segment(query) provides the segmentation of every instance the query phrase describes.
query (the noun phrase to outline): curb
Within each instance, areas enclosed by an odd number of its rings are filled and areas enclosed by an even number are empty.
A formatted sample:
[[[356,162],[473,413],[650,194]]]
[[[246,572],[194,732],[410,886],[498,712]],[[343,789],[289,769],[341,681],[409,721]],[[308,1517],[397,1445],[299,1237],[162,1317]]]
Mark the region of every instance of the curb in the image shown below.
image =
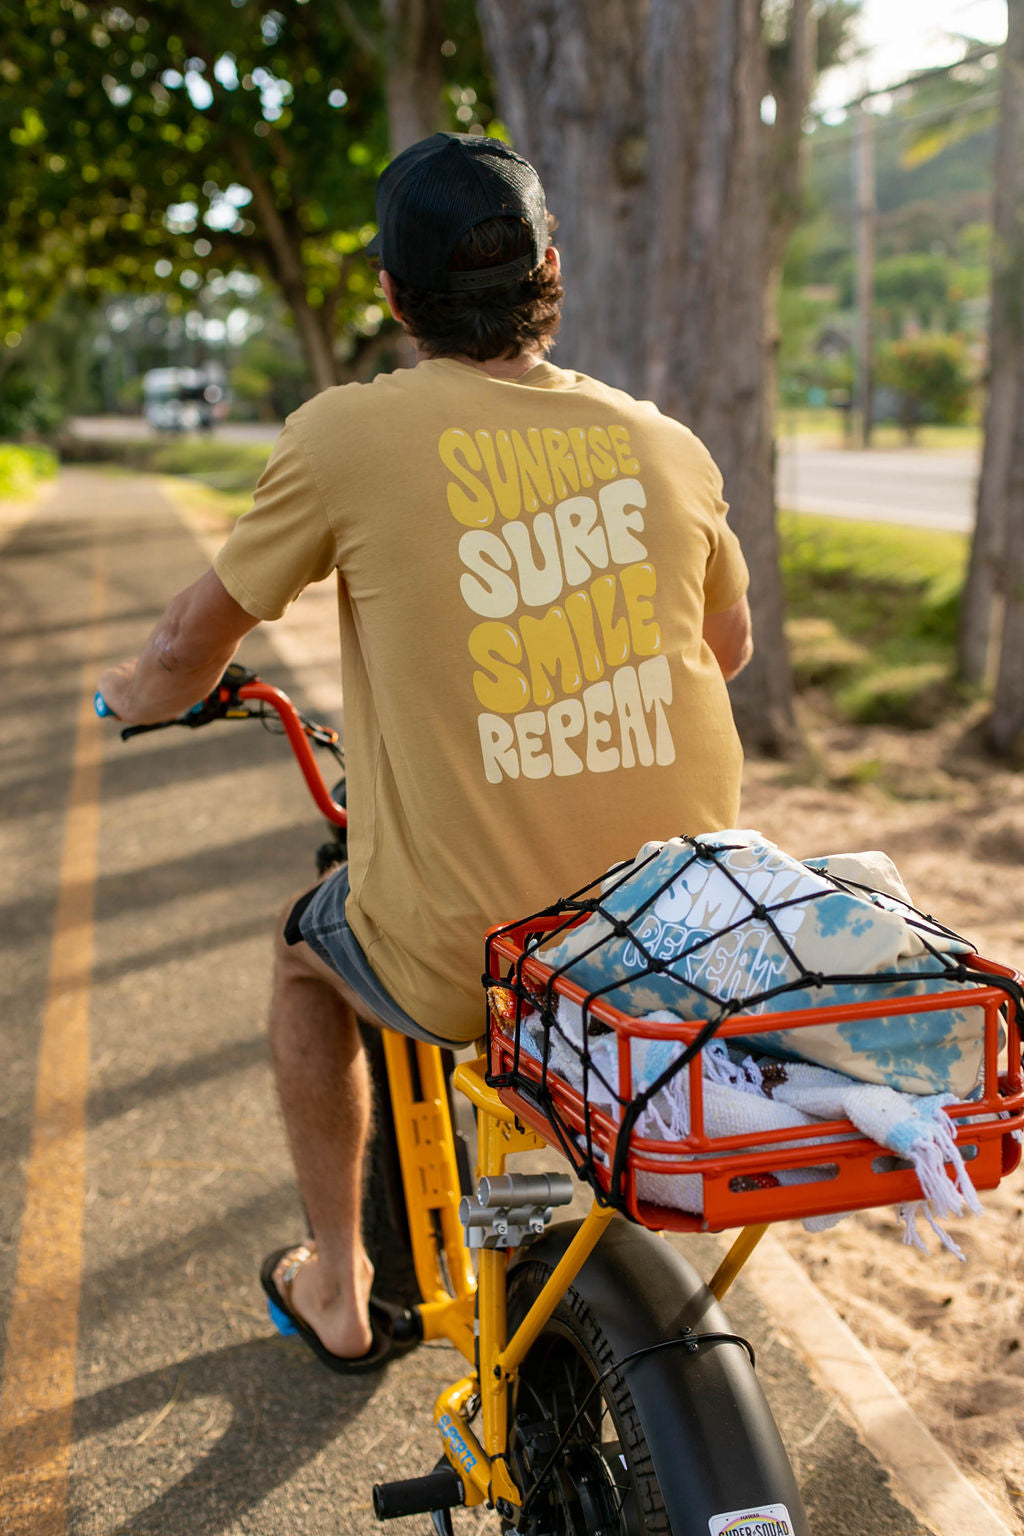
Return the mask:
[[[1014,1536],[916,1416],[871,1355],[776,1236],[768,1233],[758,1246],[753,1262],[743,1272],[743,1278],[805,1355],[813,1371],[846,1406],[870,1450],[893,1479],[893,1490],[918,1518],[932,1527],[937,1536]]]

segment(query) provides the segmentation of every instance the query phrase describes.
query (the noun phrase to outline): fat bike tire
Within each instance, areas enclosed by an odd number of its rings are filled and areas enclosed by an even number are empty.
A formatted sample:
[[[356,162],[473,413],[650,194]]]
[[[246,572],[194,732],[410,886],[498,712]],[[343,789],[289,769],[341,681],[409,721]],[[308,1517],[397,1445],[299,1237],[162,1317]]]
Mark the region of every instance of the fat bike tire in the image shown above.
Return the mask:
[[[662,1536],[672,1530],[656,1477],[645,1430],[628,1385],[628,1372],[614,1372],[599,1386],[595,1385],[615,1362],[615,1354],[592,1307],[575,1289],[569,1288],[519,1370],[512,1403],[510,1454],[517,1481],[525,1493],[541,1479],[520,1530],[527,1536],[625,1536]],[[510,1333],[520,1322],[553,1272],[548,1263],[525,1261],[510,1272],[508,1306]],[[546,1468],[557,1443],[568,1430],[570,1436],[555,1465]],[[571,1431],[570,1426],[589,1393],[593,1394]]]
[[[519,1527],[526,1536],[597,1536],[638,1536],[665,1532],[685,1536],[750,1529],[762,1536],[811,1536],[795,1475],[756,1375],[749,1346],[738,1336],[700,1276],[675,1247],[623,1218],[612,1221],[570,1286],[521,1367],[512,1406],[508,1451],[516,1482],[525,1495],[538,1480],[542,1485],[532,1506],[527,1496]],[[507,1275],[513,1325],[565,1255],[581,1223],[555,1223],[523,1251]],[[595,1395],[603,1399],[600,1413],[588,1408],[574,1421],[588,1391],[611,1368]],[[586,1479],[587,1503],[573,1502],[571,1482]],[[565,1436],[566,1445],[555,1466],[552,1453]]]

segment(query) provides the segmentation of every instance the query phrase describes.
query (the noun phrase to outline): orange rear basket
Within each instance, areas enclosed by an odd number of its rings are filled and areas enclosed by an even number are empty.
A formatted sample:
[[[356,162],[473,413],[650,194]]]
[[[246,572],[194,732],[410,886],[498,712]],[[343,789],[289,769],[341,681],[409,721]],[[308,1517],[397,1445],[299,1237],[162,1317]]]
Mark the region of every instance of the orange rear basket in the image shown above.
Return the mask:
[[[656,1229],[715,1232],[734,1227],[911,1202],[923,1198],[913,1167],[865,1136],[846,1119],[736,1135],[712,1135],[705,1130],[701,1051],[682,1070],[688,1074],[690,1134],[672,1142],[641,1135],[634,1124],[624,1135],[621,1112],[607,1112],[587,1103],[576,1088],[543,1064],[518,1041],[525,994],[544,999],[550,990],[585,1008],[587,1018],[612,1029],[617,1037],[618,1099],[623,1106],[634,1100],[633,1041],[656,1039],[691,1045],[708,1021],[667,1025],[628,1017],[602,998],[588,999],[585,991],[551,970],[526,944],[550,928],[565,926],[564,913],[490,931],[487,944],[490,1009],[489,1080],[518,1119],[562,1151],[599,1194],[641,1224]],[[1020,1162],[1024,1110],[1020,1027],[1014,997],[1022,979],[1011,969],[971,956],[970,970],[992,980],[971,980],[959,991],[782,1013],[732,1015],[714,1031],[718,1039],[872,1018],[970,1007],[983,1011],[984,1033],[980,1097],[948,1106],[958,1144],[976,1190],[992,1189]],[[703,1189],[700,1214],[650,1199],[659,1185],[646,1176],[697,1176]],[[814,1170],[811,1182],[780,1183],[776,1176],[782,1170]],[[642,1179],[647,1199],[637,1191]]]

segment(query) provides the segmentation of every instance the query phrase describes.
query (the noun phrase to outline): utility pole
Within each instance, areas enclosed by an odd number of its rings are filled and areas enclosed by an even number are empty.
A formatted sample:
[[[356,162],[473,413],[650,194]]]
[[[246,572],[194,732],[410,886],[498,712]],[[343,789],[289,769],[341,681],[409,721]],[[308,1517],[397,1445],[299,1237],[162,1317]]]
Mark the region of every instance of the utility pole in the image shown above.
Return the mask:
[[[855,292],[856,315],[854,349],[856,364],[855,399],[860,415],[861,443],[864,448],[870,447],[873,407],[872,366],[873,354],[874,247],[876,202],[874,165],[873,120],[865,100],[856,103],[854,147],[856,283]]]

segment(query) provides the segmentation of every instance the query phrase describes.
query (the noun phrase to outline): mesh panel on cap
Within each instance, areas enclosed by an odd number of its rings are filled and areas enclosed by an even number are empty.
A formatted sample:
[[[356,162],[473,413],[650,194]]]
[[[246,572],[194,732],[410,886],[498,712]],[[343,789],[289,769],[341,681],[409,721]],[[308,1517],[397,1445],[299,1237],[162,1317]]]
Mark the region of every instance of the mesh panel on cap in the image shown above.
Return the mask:
[[[547,241],[546,211],[543,192],[534,169],[501,144],[491,139],[439,134],[406,150],[385,170],[378,185],[378,215],[381,231],[375,243],[384,268],[412,286],[439,291],[495,286],[518,280],[520,261],[491,269],[492,275],[472,283],[452,281],[449,266],[452,250],[460,238],[476,225],[493,218],[514,217],[525,220],[533,236],[533,257],[525,271],[540,263]]]

